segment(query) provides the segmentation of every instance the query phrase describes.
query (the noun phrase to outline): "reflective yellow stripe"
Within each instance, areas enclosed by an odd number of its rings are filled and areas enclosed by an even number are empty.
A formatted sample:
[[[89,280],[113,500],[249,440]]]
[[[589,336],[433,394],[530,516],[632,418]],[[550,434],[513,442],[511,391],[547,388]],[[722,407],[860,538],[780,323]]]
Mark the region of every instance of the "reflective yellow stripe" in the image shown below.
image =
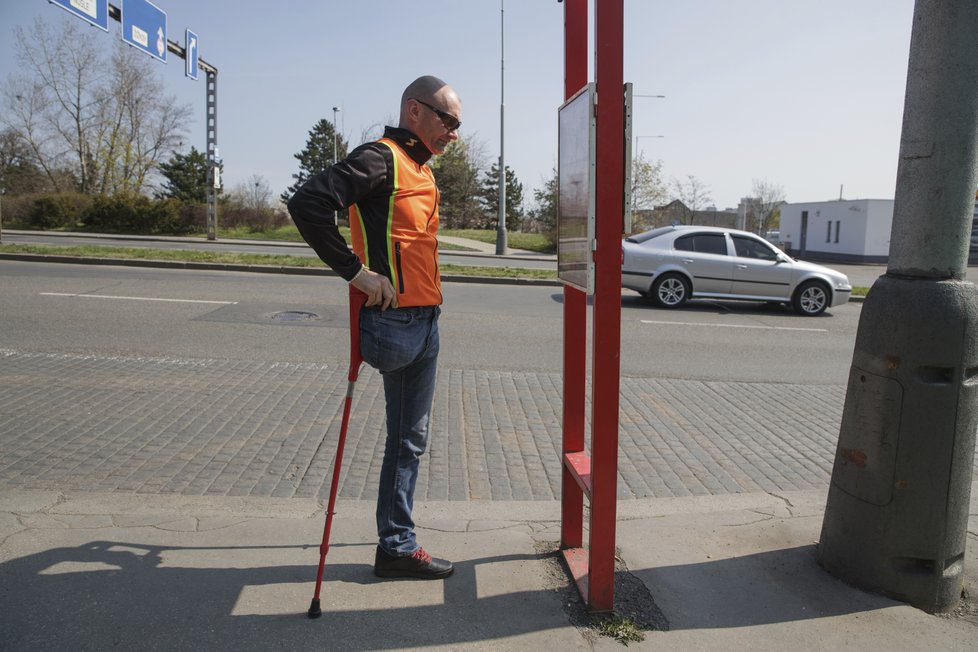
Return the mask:
[[[363,251],[364,257],[362,264],[368,267],[370,266],[369,255],[369,249],[363,217],[358,205],[359,204],[354,204],[352,208],[355,211],[363,245]]]
[[[388,249],[387,256],[391,279],[394,288],[400,287],[399,282],[392,233],[393,228],[395,200],[399,187],[399,170],[398,155],[391,143],[379,140],[391,150],[393,163],[393,187],[390,195],[387,220],[386,236],[387,248]]]

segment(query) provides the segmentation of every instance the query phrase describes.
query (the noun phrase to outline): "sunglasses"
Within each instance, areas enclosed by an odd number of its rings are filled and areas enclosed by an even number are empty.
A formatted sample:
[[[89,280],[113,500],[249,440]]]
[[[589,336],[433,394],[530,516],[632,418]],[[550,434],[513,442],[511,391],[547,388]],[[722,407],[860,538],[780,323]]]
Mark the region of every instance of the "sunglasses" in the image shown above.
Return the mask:
[[[416,98],[410,98],[433,111],[441,121],[445,128],[451,131],[459,130],[461,123],[456,117],[433,106],[423,101]]]

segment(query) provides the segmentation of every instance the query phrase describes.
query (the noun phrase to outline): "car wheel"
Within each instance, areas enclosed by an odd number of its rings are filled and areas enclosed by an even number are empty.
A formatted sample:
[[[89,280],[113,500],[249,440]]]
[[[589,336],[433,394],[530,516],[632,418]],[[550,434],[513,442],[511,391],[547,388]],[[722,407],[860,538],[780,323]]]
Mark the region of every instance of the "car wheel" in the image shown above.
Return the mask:
[[[794,295],[792,303],[795,310],[799,313],[806,316],[816,316],[822,314],[828,306],[830,297],[828,288],[822,283],[815,281],[808,281],[799,286]]]
[[[684,278],[677,274],[666,274],[658,278],[652,283],[650,296],[654,304],[660,307],[669,308],[675,308],[684,304],[688,298],[691,290],[689,282]]]

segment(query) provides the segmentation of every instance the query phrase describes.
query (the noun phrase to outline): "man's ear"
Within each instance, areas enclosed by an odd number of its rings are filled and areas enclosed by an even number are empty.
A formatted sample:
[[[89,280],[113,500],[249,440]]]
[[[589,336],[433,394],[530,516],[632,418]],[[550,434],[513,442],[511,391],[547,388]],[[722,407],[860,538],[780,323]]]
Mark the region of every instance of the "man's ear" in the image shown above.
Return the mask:
[[[421,113],[423,108],[419,102],[415,101],[409,101],[409,113],[411,117],[417,124],[421,119]]]

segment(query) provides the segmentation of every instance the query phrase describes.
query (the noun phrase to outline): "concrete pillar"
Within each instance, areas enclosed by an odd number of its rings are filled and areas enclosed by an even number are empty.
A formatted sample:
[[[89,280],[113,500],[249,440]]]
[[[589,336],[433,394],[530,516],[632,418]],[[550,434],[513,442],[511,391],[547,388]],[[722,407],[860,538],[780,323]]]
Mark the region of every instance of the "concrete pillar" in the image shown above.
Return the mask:
[[[888,272],[875,283],[862,310],[850,374],[845,406],[818,551],[819,562],[831,572],[853,584],[898,598],[930,612],[950,610],[960,599],[978,409],[978,289],[965,279],[978,164],[978,4],[972,0],[918,0],[915,7]]]

